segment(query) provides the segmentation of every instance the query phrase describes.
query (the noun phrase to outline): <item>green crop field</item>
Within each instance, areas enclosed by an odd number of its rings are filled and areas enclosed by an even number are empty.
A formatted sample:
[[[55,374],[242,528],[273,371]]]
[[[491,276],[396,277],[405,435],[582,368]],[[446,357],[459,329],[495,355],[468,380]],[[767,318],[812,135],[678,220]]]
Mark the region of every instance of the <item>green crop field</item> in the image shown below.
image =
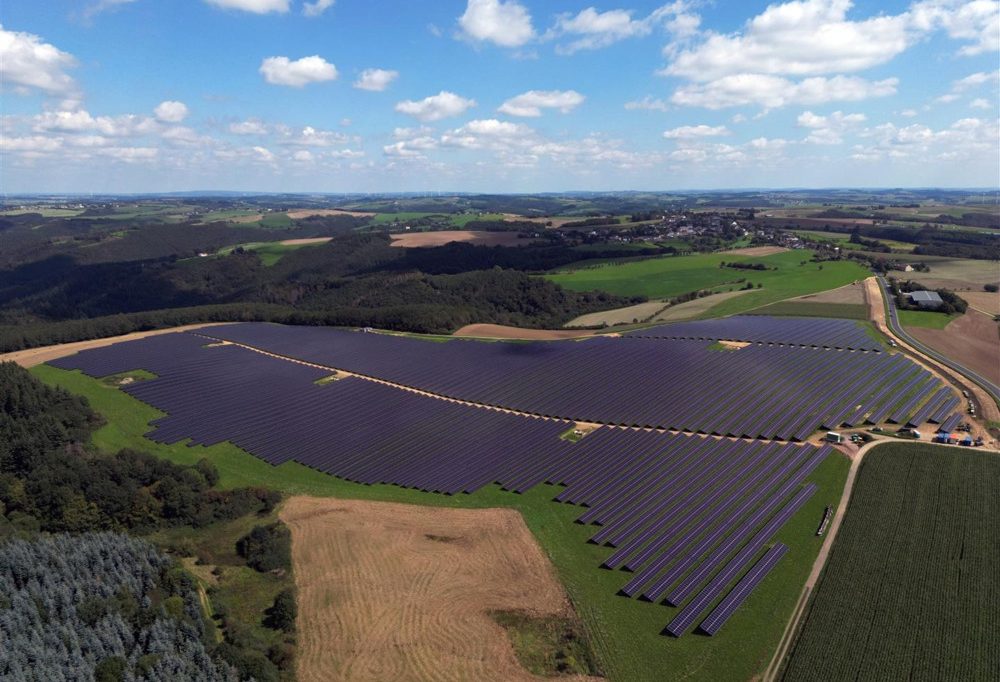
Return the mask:
[[[383,224],[395,222],[403,222],[426,217],[432,215],[444,215],[438,214],[422,212],[397,212],[395,213],[378,213],[371,219],[373,224]]]
[[[644,295],[650,298],[667,298],[696,290],[713,288],[717,291],[742,288],[745,284],[736,281],[742,279],[763,287],[745,295],[722,301],[703,316],[708,317],[734,314],[786,299],[836,288],[869,276],[870,272],[853,261],[837,261],[821,263],[808,262],[813,253],[805,250],[794,250],[769,256],[753,258],[721,253],[659,258],[623,263],[609,263],[593,267],[570,266],[545,276],[551,280],[567,288],[578,291],[600,290],[627,296]],[[763,271],[726,268],[718,266],[722,262],[760,263],[776,269]]]
[[[899,310],[898,315],[900,324],[905,327],[919,327],[937,329],[942,329],[946,326],[959,315],[955,314],[945,314],[940,312],[928,311]]]
[[[581,508],[552,502],[558,488],[540,485],[520,496],[490,486],[471,495],[441,496],[384,485],[368,486],[346,482],[291,462],[275,467],[227,443],[206,447],[188,447],[183,443],[166,446],[144,438],[149,421],[163,414],[117,389],[82,374],[42,365],[31,370],[41,380],[87,397],[92,405],[108,422],[93,435],[94,444],[109,451],[128,448],[142,449],[175,462],[191,464],[206,456],[218,467],[223,487],[265,485],[290,495],[307,494],[456,507],[510,507],[518,509],[554,565],[588,631],[603,673],[613,681],[630,682],[678,680],[748,680],[767,666],[800,595],[800,591],[822,543],[814,533],[826,505],[835,505],[841,496],[849,463],[841,456],[830,456],[809,478],[819,486],[819,491],[781,530],[775,540],[788,544],[791,550],[715,637],[690,634],[676,640],[659,634],[677,612],[675,608],[624,598],[615,593],[627,580],[627,573],[598,568],[612,550],[585,542],[594,528],[573,523]]]
[[[868,320],[868,308],[865,304],[813,302],[805,301],[782,301],[755,309],[752,314],[780,316],[824,317],[841,318],[859,320]]]
[[[1000,487],[1000,459],[997,454],[917,444],[893,443],[879,446],[868,453],[860,470],[847,513],[784,672],[784,680],[835,682],[841,680],[995,680],[1000,669],[1000,542],[1000,519],[996,512],[996,492]]]

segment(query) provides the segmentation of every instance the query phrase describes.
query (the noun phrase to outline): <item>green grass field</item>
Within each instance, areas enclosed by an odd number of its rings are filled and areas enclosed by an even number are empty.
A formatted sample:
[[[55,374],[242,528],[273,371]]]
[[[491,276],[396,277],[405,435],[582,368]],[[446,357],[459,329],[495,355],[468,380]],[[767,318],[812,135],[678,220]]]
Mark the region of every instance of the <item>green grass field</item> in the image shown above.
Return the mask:
[[[399,212],[395,213],[378,213],[370,219],[372,223],[378,225],[396,222],[403,222],[417,219],[432,215],[445,215],[441,214],[419,212]]]
[[[804,301],[781,301],[766,306],[754,309],[752,314],[782,316],[823,317],[840,318],[859,320],[868,320],[868,307],[863,304],[841,303],[819,303]]]
[[[816,240],[823,240],[837,243],[843,248],[847,248],[861,251],[864,247],[858,244],[853,244],[849,242],[850,235],[845,233],[831,232],[819,230],[790,230],[795,234],[802,236],[809,237]],[[892,249],[907,252],[912,252],[916,246],[916,244],[888,239],[876,239],[876,240]]]
[[[710,317],[734,314],[786,299],[836,288],[866,277],[871,273],[852,261],[809,263],[812,251],[796,250],[759,258],[737,257],[731,254],[719,253],[649,259],[620,264],[612,263],[594,267],[572,266],[547,274],[547,278],[567,288],[578,291],[600,290],[627,296],[644,295],[652,299],[667,298],[695,290],[715,288],[718,292],[745,286],[735,281],[744,278],[755,285],[762,284],[761,289],[721,302],[707,311],[703,316]],[[777,270],[756,271],[718,267],[723,262],[762,263]]]
[[[143,437],[149,422],[162,414],[111,386],[81,374],[41,365],[31,371],[42,380],[88,398],[93,408],[105,416],[108,423],[93,434],[94,445],[110,452],[127,447],[145,450],[172,461],[189,465],[206,456],[219,468],[222,487],[266,485],[290,495],[305,494],[455,507],[516,507],[555,567],[585,625],[603,672],[612,680],[630,682],[677,680],[746,680],[765,669],[778,643],[822,542],[813,534],[825,507],[839,501],[849,465],[845,458],[831,455],[810,477],[821,489],[780,532],[776,540],[789,544],[790,551],[719,634],[712,638],[691,634],[676,640],[659,634],[678,609],[623,598],[615,593],[627,580],[626,573],[598,568],[612,550],[585,542],[594,528],[572,523],[581,509],[551,501],[559,489],[544,484],[520,496],[490,486],[470,495],[445,497],[384,485],[367,486],[343,481],[292,462],[274,467],[226,443],[206,448],[158,444]]]
[[[995,511],[996,491],[1000,486],[1000,459],[993,453],[917,444],[892,443],[878,446],[866,455],[843,523],[784,672],[783,680],[835,682],[841,680],[994,680],[1000,668],[1000,612],[995,607],[1000,601],[1000,520]]]
[[[959,315],[955,314],[946,314],[938,312],[926,311],[898,310],[898,315],[900,324],[905,327],[919,327],[937,329],[942,329]]]

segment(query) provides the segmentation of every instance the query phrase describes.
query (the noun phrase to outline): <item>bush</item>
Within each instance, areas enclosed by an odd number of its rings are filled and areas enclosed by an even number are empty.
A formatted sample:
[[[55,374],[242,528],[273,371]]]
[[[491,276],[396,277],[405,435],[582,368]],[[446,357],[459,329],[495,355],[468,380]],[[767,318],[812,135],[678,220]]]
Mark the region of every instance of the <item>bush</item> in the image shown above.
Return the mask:
[[[984,291],[994,293],[1000,291],[1000,287],[996,284],[984,284]]]
[[[293,632],[295,628],[297,613],[297,608],[294,590],[290,589],[284,589],[276,597],[273,606],[267,611],[264,623],[267,627],[286,632]]]
[[[265,526],[255,526],[249,533],[238,540],[236,544],[237,551],[246,561],[247,565],[256,570],[263,572],[279,569],[289,569],[291,565],[291,542],[290,533],[285,525],[280,522]]]

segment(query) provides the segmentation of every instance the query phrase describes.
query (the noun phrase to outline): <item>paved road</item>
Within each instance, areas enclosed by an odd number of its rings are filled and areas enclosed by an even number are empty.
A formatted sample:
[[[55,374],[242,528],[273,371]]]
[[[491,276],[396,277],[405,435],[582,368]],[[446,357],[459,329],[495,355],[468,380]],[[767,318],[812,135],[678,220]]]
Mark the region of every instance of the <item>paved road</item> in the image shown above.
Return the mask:
[[[887,304],[889,315],[887,322],[893,333],[921,352],[962,375],[985,390],[994,401],[1000,404],[1000,387],[976,372],[967,368],[917,340],[906,332],[899,323],[897,310],[894,299],[884,278],[879,276],[878,281]]]

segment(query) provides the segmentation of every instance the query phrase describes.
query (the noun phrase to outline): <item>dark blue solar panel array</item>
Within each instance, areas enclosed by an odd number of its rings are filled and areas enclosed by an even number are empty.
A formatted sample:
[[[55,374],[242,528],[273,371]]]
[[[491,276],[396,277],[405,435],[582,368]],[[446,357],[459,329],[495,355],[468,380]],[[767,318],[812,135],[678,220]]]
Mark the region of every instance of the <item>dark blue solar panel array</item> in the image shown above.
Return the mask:
[[[704,340],[673,340],[599,337],[576,342],[490,343],[460,340],[438,343],[404,337],[327,328],[247,323],[210,328],[202,333],[276,353],[476,403],[565,419],[742,437],[803,440],[820,428],[836,428],[849,419],[862,424],[867,414],[885,415],[901,406],[899,399],[923,383],[932,391],[940,383],[902,355],[755,345],[736,351],[712,351]]]
[[[95,377],[143,367],[159,378],[124,386],[128,393],[168,414],[150,423],[157,428],[146,435],[153,440],[169,444],[190,438],[191,445],[207,445],[227,441],[276,465],[291,459],[338,477],[367,484],[386,483],[444,493],[471,492],[494,481],[516,485],[535,472],[538,465],[564,452],[569,443],[557,437],[572,425],[564,421],[532,418],[430,398],[362,379],[347,378],[320,386],[313,383],[330,372],[273,358],[232,345],[201,349],[207,340],[193,335],[173,334],[86,352],[51,363],[59,367],[80,369]]]
[[[625,336],[651,338],[728,340],[772,344],[879,351],[882,347],[874,337],[870,336],[863,325],[851,320],[816,318],[775,317],[746,315],[717,319],[675,323],[629,332]]]
[[[85,352],[52,363],[100,377],[142,367],[159,378],[128,384],[123,390],[168,414],[154,421],[150,438],[167,443],[188,439],[193,446],[228,440],[276,465],[291,459],[343,478],[368,484],[387,483],[445,493],[467,492],[492,483],[520,493],[544,482],[564,487],[556,499],[585,507],[578,522],[596,525],[591,541],[615,548],[604,562],[607,568],[620,567],[633,572],[621,593],[656,600],[669,592],[668,603],[683,606],[678,616],[697,618],[743,571],[748,563],[813,492],[805,480],[831,450],[827,447],[726,439],[617,428],[601,428],[574,444],[557,437],[570,426],[566,421],[534,418],[460,404],[356,378],[346,378],[322,385],[313,383],[328,371],[274,358],[230,344],[205,348],[206,339],[190,334],[172,334]]]
[[[702,631],[709,635],[714,635],[740,606],[754,589],[788,551],[788,547],[780,542],[771,547],[751,569],[736,585],[699,626]]]
[[[962,413],[955,413],[946,418],[940,427],[940,431],[951,433],[960,423],[962,420]]]

